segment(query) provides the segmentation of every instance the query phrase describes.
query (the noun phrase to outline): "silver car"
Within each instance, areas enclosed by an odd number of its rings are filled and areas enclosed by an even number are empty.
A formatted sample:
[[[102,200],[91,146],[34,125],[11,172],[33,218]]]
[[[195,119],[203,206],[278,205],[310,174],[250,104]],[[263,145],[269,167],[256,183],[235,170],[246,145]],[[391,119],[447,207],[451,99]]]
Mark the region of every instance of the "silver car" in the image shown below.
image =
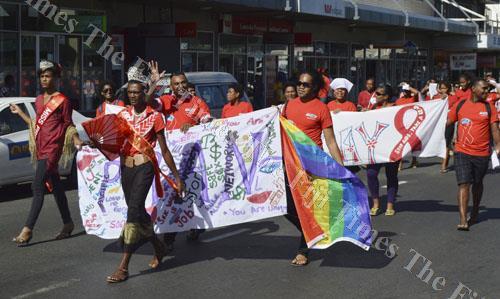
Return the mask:
[[[36,115],[34,106],[35,98],[19,98],[0,98],[0,186],[25,182],[33,180],[34,170],[31,161],[28,143],[29,136],[27,124],[17,115],[10,112],[9,104],[16,104],[33,119]],[[72,119],[82,139],[88,139],[86,134],[81,124],[83,122],[89,119],[75,111],[73,111]],[[74,159],[64,168],[59,164],[59,173],[63,176],[69,176],[72,172]]]

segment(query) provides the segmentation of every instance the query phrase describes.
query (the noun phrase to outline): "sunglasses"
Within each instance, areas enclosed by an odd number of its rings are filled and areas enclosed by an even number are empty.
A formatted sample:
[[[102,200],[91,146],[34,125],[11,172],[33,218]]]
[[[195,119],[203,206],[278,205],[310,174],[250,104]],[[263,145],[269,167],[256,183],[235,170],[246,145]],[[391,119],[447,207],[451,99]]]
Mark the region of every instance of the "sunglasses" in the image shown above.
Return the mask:
[[[297,84],[297,87],[301,87],[301,86],[305,88],[311,88],[312,86],[312,84],[311,83],[299,81]]]
[[[113,90],[110,88],[106,88],[108,89],[103,89],[102,92],[106,93],[110,92],[111,94]]]

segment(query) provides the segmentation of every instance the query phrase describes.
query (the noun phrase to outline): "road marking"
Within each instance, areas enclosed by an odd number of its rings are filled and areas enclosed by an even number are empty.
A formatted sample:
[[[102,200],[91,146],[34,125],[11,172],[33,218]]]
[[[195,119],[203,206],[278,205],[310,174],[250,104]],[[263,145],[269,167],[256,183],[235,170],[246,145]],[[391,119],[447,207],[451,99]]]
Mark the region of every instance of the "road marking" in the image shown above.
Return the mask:
[[[402,180],[404,181],[399,181],[399,185],[402,185],[408,183],[408,181],[406,181]],[[380,188],[387,188],[387,185],[384,185]]]
[[[13,297],[13,299],[17,299],[26,298],[35,295],[39,295],[56,289],[63,288],[67,287],[72,284],[80,281],[80,279],[70,279],[70,280],[58,283],[41,288],[32,292],[31,292]]]
[[[250,229],[246,228],[245,229],[241,229],[230,232],[217,236],[207,239],[202,240],[201,242],[204,243],[208,243],[216,241],[223,239],[246,232],[250,231]]]

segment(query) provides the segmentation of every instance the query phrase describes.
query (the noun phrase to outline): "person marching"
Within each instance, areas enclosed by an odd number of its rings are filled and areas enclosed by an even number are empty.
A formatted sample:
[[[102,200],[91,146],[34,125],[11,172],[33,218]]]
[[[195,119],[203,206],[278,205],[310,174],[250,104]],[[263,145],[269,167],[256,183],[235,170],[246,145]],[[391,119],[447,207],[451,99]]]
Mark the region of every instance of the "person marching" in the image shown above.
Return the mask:
[[[344,111],[357,112],[357,108],[355,104],[347,100],[347,96],[353,86],[353,83],[346,79],[342,78],[335,78],[330,85],[330,86],[334,93],[334,99],[330,102],[329,102],[327,106],[329,110],[335,113],[340,113],[338,112]]]
[[[419,91],[414,88],[411,87],[408,83],[404,82],[401,85],[402,92],[402,96],[397,100],[396,99],[395,105],[398,106],[409,104],[413,103],[418,102],[419,92]],[[417,168],[418,166],[418,162],[416,157],[412,155],[412,161],[410,167],[413,168]],[[398,171],[401,171],[403,168],[403,159],[401,159],[400,163],[399,161]]]
[[[65,165],[73,159],[74,147],[80,149],[84,142],[80,139],[72,120],[72,107],[69,99],[57,90],[56,80],[60,78],[61,67],[52,61],[41,60],[38,73],[42,93],[35,99],[36,120],[32,120],[20,107],[14,104],[10,105],[11,112],[20,116],[29,126],[29,146],[36,168],[32,186],[33,198],[29,214],[24,227],[19,235],[12,240],[21,246],[29,243],[33,235],[33,230],[43,205],[46,188],[53,194],[64,224],[62,230],[55,236],[57,240],[68,238],[71,234],[74,227],[63,186],[60,180],[58,169],[59,161]]]
[[[129,263],[132,255],[140,246],[147,242],[151,242],[155,252],[149,266],[154,269],[158,267],[167,252],[165,245],[159,240],[153,230],[153,222],[145,207],[146,198],[154,179],[159,180],[159,168],[154,151],[155,142],[159,143],[162,155],[176,181],[176,190],[180,196],[185,188],[179,174],[170,151],[167,146],[164,132],[165,124],[160,113],[147,105],[145,97],[145,80],[128,80],[127,93],[131,105],[119,112],[118,116],[126,120],[133,129],[133,144],[128,140],[120,154],[121,170],[121,181],[127,207],[127,219],[119,240],[123,246],[123,255],[117,270],[111,275],[106,278],[108,283],[117,283],[127,280]],[[149,89],[154,89],[154,83]]]
[[[458,99],[455,95],[451,94],[451,84],[444,81],[440,81],[438,88],[439,93],[435,95],[432,99],[434,100],[439,99],[444,100],[448,102],[448,110],[449,112],[458,100]],[[445,157],[442,162],[440,172],[443,174],[449,171],[448,167],[450,155],[450,153],[455,132],[455,128],[454,124],[446,127],[445,131],[446,151]]]
[[[124,107],[125,103],[123,101],[114,98],[115,93],[115,89],[113,83],[109,81],[104,81],[106,82],[103,82],[99,89],[101,98],[102,98],[102,103],[98,107],[96,110],[96,117],[98,117],[106,114],[106,106],[109,105],[114,105]]]
[[[472,97],[471,80],[469,75],[464,73],[460,75],[459,80],[459,88],[455,90],[455,94],[460,101],[463,100],[467,100],[471,98]]]
[[[493,137],[496,145],[495,150],[498,155],[500,152],[500,130],[498,124],[499,120],[494,107],[491,103],[487,103],[486,99],[488,92],[488,83],[483,79],[475,81],[472,85],[471,97],[455,104],[449,111],[447,125],[452,125],[457,121],[457,139],[455,145],[455,153],[454,158],[456,175],[458,187],[459,222],[457,230],[468,231],[470,226],[476,223],[478,217],[480,204],[483,192],[483,179],[487,172],[489,164],[490,148],[490,138]],[[469,193],[472,188],[473,205],[469,220],[467,220]]]
[[[243,95],[243,90],[242,86],[236,83],[234,83],[228,86],[227,97],[228,103],[223,106],[221,118],[227,118],[251,112],[253,112],[253,107],[251,103],[240,100]]]
[[[394,216],[395,214],[394,204],[398,190],[398,166],[399,162],[391,162],[387,163],[367,165],[367,176],[368,186],[373,203],[370,213],[371,216],[377,216],[380,212],[380,195],[379,197],[380,186],[378,178],[378,175],[382,167],[385,167],[387,182],[387,206],[385,214],[387,216]],[[382,109],[388,107],[394,106],[394,104],[388,102],[391,93],[389,86],[384,85],[380,85],[375,92],[377,99],[374,109]]]
[[[166,122],[166,130],[169,131],[179,129],[183,132],[187,132],[190,127],[202,123],[206,123],[212,120],[209,107],[204,100],[197,96],[192,96],[188,91],[188,81],[185,74],[181,72],[171,74],[170,79],[170,83],[172,91],[172,95],[163,95],[157,99],[149,96],[148,104],[159,111],[165,116]],[[159,74],[158,62],[152,61],[148,64],[151,71],[151,77],[153,82],[157,82],[164,73]],[[164,240],[167,246],[167,251],[172,251],[177,233],[165,233]],[[201,229],[192,229],[187,236],[187,239],[193,241],[198,239],[200,234],[205,230]]]
[[[365,81],[365,85],[366,89],[360,92],[358,96],[357,107],[358,105],[358,110],[362,111],[363,110],[369,110],[374,103],[376,99],[375,94],[376,84],[375,86],[375,81],[373,78],[369,78]]]
[[[284,84],[283,88],[284,100],[283,104],[285,104],[290,100],[295,99],[297,96],[297,87],[295,83],[293,82],[288,82]]]
[[[316,72],[305,72],[300,75],[297,85],[298,97],[287,102],[283,108],[282,116],[290,121],[308,136],[322,149],[322,144],[321,135],[324,134],[327,145],[331,155],[339,164],[343,165],[342,157],[335,138],[331,116],[326,104],[322,103],[318,96],[319,90],[323,87],[324,83],[320,74]],[[286,174],[285,175],[285,182],[287,201],[287,215],[285,216],[301,233],[300,245],[296,256],[292,261],[292,265],[300,266],[304,266],[308,264],[308,248],[304,237],[291,191]]]

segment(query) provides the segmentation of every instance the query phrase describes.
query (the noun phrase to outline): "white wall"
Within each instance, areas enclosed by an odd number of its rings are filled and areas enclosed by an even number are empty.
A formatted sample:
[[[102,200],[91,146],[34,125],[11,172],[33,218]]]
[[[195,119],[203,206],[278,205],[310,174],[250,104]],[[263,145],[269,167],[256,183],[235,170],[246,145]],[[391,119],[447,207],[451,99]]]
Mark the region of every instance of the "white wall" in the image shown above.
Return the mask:
[[[394,2],[399,2],[408,12],[413,13],[425,15],[433,16],[433,10],[425,1],[421,0],[355,0],[357,3],[371,5],[379,7],[383,7],[396,10],[400,10],[400,6]]]

